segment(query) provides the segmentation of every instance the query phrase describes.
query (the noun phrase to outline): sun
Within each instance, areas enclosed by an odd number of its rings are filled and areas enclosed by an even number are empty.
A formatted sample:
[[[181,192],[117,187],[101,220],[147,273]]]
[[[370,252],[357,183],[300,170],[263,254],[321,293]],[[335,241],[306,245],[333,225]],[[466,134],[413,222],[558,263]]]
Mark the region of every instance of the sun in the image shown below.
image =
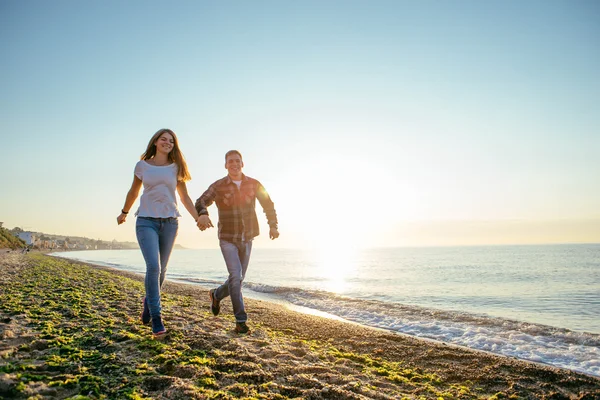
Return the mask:
[[[292,172],[288,187],[281,188],[280,192],[284,194],[285,211],[286,215],[282,217],[287,226],[302,235],[305,247],[318,248],[325,248],[333,246],[339,248],[354,248],[363,246],[385,219],[386,208],[391,200],[389,197],[381,198],[382,188],[392,186],[387,179],[387,175],[375,160],[331,154],[313,156]],[[394,190],[386,190],[388,194]]]
[[[380,231],[381,222],[385,220],[385,209],[376,209],[381,204],[374,189],[382,187],[381,179],[385,179],[385,175],[374,161],[337,155],[325,155],[321,157],[313,157],[296,170],[288,181],[289,187],[280,188],[278,212],[286,226],[286,231],[294,233],[300,247],[310,250],[319,266],[325,285],[324,290],[340,293],[346,288],[347,278],[356,270],[359,251],[373,244],[372,238]]]

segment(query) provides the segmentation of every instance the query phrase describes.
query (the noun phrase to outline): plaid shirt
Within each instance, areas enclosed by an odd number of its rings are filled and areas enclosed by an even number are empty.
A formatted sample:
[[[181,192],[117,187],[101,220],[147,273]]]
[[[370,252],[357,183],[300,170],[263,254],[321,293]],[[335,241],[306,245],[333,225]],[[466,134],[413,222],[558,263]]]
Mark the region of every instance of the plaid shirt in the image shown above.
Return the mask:
[[[239,191],[236,184],[227,176],[213,183],[195,202],[195,207],[199,215],[208,215],[208,207],[216,202],[219,217],[218,228],[218,239],[232,242],[241,242],[243,238],[247,241],[259,235],[259,227],[255,209],[255,200],[258,199],[266,215],[269,226],[277,228],[277,217],[274,205],[263,185],[258,181],[242,174],[242,181]]]

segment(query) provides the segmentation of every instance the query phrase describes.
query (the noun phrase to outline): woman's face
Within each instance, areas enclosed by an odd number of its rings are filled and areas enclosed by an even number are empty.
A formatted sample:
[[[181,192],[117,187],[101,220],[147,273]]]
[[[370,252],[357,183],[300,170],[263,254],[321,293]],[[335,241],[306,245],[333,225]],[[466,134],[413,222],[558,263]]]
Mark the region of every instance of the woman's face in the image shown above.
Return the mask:
[[[161,152],[167,154],[173,149],[174,145],[174,141],[173,137],[170,133],[166,132],[163,132],[156,141],[155,143],[157,151],[157,152]]]

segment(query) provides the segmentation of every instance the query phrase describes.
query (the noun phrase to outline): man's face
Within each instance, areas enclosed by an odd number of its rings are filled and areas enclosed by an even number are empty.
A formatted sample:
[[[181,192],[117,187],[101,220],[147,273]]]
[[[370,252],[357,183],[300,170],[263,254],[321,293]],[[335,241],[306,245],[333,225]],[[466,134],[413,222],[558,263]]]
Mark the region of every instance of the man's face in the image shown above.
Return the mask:
[[[242,174],[242,169],[244,165],[242,160],[239,155],[234,153],[227,156],[225,167],[228,171],[229,176],[233,178],[241,178]]]

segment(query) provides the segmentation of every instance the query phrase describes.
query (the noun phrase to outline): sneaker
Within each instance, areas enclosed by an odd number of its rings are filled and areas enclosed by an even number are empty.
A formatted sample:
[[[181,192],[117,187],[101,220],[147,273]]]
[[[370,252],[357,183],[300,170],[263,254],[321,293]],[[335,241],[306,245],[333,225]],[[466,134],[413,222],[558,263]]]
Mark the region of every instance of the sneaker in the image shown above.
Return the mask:
[[[250,332],[250,330],[248,326],[247,326],[245,322],[236,322],[235,332],[239,334],[245,334]]]
[[[156,339],[161,339],[165,337],[167,332],[166,328],[164,326],[160,315],[156,317],[152,317],[151,322],[152,320],[152,330],[153,338]]]
[[[220,312],[220,301],[217,299],[216,294],[216,289],[213,289],[209,290],[209,295],[211,303],[211,310],[214,316],[217,316]]]
[[[141,321],[144,325],[148,325],[151,321],[151,318],[149,310],[148,303],[146,297],[144,297],[143,302],[143,310],[140,316]]]

